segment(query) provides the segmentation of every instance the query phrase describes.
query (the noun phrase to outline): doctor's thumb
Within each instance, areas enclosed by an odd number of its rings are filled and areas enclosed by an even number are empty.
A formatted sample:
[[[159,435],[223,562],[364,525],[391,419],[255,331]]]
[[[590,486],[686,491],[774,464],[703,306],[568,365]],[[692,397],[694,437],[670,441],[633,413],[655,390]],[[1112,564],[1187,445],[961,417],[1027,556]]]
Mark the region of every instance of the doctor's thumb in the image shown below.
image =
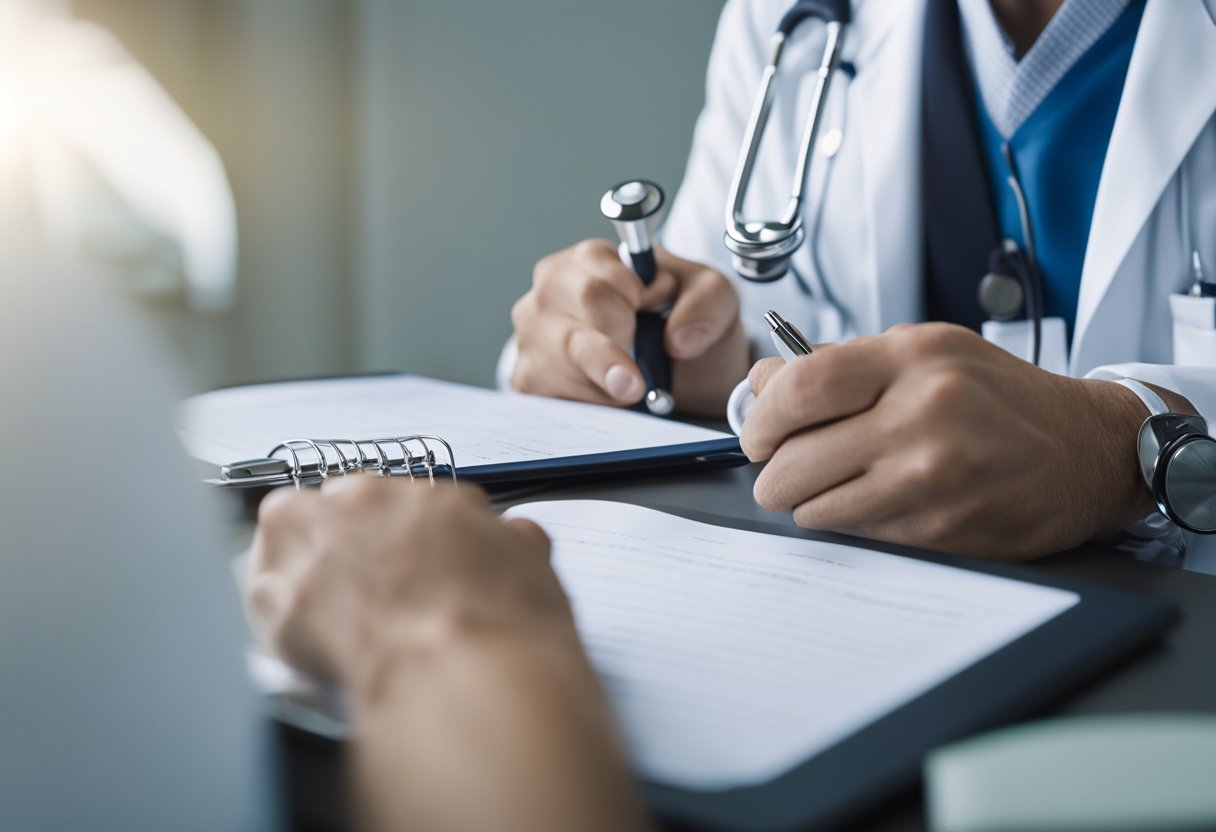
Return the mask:
[[[739,317],[739,300],[734,289],[725,277],[709,268],[703,268],[686,278],[668,317],[665,330],[666,347],[673,358],[686,360],[697,359],[727,334]]]

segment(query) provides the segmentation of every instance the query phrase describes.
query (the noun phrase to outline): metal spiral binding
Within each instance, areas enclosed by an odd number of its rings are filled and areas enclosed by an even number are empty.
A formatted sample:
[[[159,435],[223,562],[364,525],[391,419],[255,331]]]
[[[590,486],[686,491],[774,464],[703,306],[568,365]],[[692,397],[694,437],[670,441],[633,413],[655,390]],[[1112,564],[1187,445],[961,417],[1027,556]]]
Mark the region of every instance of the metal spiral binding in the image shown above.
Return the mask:
[[[307,484],[320,484],[332,476],[343,476],[356,472],[373,472],[380,476],[407,476],[412,480],[424,477],[434,486],[437,476],[448,476],[456,483],[456,466],[451,446],[440,437],[431,435],[410,435],[401,437],[369,440],[324,439],[287,439],[270,451],[266,458],[243,461],[222,466],[219,478],[206,481],[213,485],[231,487],[270,487],[294,485],[297,489]],[[440,460],[428,441],[440,445],[447,459]]]

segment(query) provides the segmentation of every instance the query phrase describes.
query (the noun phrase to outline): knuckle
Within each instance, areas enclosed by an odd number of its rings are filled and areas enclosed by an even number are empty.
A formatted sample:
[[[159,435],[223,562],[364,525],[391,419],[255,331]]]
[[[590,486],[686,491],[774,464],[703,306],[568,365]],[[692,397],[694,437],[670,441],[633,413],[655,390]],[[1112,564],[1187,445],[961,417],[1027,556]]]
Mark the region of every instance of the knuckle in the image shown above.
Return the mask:
[[[952,410],[962,406],[968,399],[972,391],[969,376],[960,369],[951,367],[939,370],[926,379],[920,389],[920,395],[923,407],[929,411],[938,412]]]
[[[326,484],[326,493],[333,497],[347,501],[363,503],[383,493],[383,485],[385,478],[369,473],[353,473],[348,475],[330,479]]]
[[[557,255],[551,254],[543,257],[537,261],[532,270],[532,284],[534,289],[539,290],[549,281],[556,270],[556,263]]]
[[[276,489],[264,497],[258,505],[258,525],[264,530],[273,532],[290,523],[295,506],[303,496],[301,492],[296,491],[290,488],[285,487]]]
[[[532,392],[536,389],[534,367],[533,361],[521,352],[517,360],[512,373],[511,382],[512,388],[519,392]]]
[[[745,422],[739,438],[741,449],[750,462],[756,462],[762,461],[764,457],[764,450],[761,444],[756,438],[754,434],[754,430],[750,430]],[[759,502],[759,498],[757,493],[757,502]]]
[[[789,413],[797,417],[811,412],[822,398],[823,391],[833,389],[839,375],[833,362],[794,361],[789,363],[782,371],[784,384],[780,387],[783,404]]]
[[[602,258],[611,247],[610,243],[601,239],[587,238],[576,243],[567,250],[574,259],[582,261],[588,261]]]
[[[908,455],[905,461],[903,473],[903,479],[907,487],[919,493],[926,491],[935,484],[942,469],[948,465],[947,456],[933,446],[925,446]]]
[[[576,298],[579,305],[585,308],[595,308],[604,303],[615,291],[610,281],[602,276],[588,276],[581,283],[576,292]]]
[[[904,473],[908,486],[924,494],[956,493],[958,489],[973,483],[982,463],[965,443],[950,441],[934,441],[926,444],[908,457]]]
[[[529,291],[519,298],[511,307],[510,316],[513,326],[517,332],[523,333],[528,330],[528,325],[535,315],[536,307],[533,291]]]
[[[738,309],[738,296],[728,278],[713,269],[706,268],[699,274],[699,281],[703,284],[705,292],[716,300],[728,304],[727,311]]]
[[[794,523],[801,528],[814,529],[827,529],[822,516],[815,501],[808,501],[795,507],[791,516]]]
[[[972,333],[963,327],[952,324],[938,323],[927,323],[907,327],[893,332],[900,349],[907,357],[922,360],[947,354],[953,354],[968,348],[973,342]]]

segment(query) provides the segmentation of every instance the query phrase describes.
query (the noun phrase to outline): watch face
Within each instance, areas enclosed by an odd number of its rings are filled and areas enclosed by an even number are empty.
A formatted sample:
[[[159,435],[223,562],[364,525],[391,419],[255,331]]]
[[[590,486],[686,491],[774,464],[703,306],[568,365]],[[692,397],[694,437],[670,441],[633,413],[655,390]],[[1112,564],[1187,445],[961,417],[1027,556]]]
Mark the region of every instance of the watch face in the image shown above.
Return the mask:
[[[1186,441],[1170,458],[1163,482],[1164,497],[1173,515],[1185,526],[1196,532],[1209,533],[1216,532],[1216,441],[1206,437]]]

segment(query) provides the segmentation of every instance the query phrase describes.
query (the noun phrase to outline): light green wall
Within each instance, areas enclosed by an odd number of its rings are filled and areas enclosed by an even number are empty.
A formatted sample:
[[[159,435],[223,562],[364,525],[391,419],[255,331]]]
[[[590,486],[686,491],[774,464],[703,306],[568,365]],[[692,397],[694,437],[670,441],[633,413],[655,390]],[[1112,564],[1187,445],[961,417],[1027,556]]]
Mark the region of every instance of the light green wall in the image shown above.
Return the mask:
[[[489,384],[498,349],[510,331],[509,306],[529,285],[532,265],[540,256],[587,236],[612,234],[598,213],[598,199],[606,187],[622,179],[645,175],[673,190],[681,178],[691,130],[703,100],[705,64],[721,4],[707,0],[524,0],[520,2],[366,0],[357,42],[358,78],[363,87],[358,201],[360,276],[358,355],[363,366],[406,369]]]

